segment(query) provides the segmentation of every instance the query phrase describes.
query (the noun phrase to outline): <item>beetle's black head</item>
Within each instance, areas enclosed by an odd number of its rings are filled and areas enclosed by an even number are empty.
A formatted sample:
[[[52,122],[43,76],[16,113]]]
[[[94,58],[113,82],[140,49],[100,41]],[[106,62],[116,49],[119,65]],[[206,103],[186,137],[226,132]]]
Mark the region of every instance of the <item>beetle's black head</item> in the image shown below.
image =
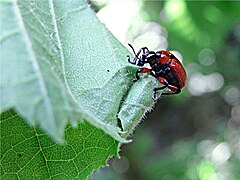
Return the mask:
[[[162,52],[157,53],[159,52],[154,53],[156,52],[150,51],[146,56],[145,58],[147,63],[149,63],[152,68],[155,69],[156,69],[156,66],[159,66],[160,63],[161,65],[160,61],[157,60],[158,56],[157,56],[158,54],[160,58],[161,55],[159,54]]]

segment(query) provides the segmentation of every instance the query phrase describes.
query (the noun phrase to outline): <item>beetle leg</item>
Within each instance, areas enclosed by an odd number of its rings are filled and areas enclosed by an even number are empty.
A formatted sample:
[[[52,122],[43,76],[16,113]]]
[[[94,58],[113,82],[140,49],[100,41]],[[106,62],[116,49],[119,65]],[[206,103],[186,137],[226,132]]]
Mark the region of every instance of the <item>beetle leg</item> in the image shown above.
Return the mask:
[[[163,95],[170,95],[179,94],[181,91],[181,89],[177,89],[176,91],[170,92],[165,92],[161,94]]]
[[[165,78],[161,77],[157,77],[157,78],[160,83],[168,86],[168,82]]]
[[[151,75],[157,79],[158,79],[156,75],[151,71],[150,75]]]
[[[158,78],[158,79],[160,83],[166,85],[162,87],[165,87],[166,89],[166,87],[172,91],[170,92],[163,92],[162,95],[168,95],[179,94],[181,91],[182,90],[177,87],[169,84],[167,80],[165,78],[159,77]],[[165,89],[161,87],[159,88],[162,88],[157,90],[160,90]]]
[[[139,73],[146,73],[152,71],[152,69],[144,68],[139,68],[136,72],[136,77],[133,81],[133,82],[137,82],[140,78]]]
[[[165,86],[154,88],[153,91],[153,99],[156,100],[157,100],[156,95],[157,95],[157,91],[165,89],[167,86],[168,85],[163,85]]]
[[[157,77],[156,75],[152,75],[157,78],[160,83],[164,85],[164,86],[156,88],[154,88],[153,93],[153,99],[156,100],[156,97],[157,91],[162,90],[168,87],[169,89],[169,86],[172,88],[169,90],[176,90],[174,88],[176,87],[174,86],[168,85],[170,84],[168,82],[165,78],[161,77]],[[170,93],[163,93],[160,95],[170,95]]]

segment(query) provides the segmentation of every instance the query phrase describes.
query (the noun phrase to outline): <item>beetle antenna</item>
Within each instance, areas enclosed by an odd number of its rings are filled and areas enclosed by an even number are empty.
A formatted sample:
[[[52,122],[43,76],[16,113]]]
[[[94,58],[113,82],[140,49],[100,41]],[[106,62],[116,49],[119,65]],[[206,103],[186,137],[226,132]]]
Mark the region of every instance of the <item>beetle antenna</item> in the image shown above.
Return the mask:
[[[133,51],[135,55],[136,58],[137,56],[134,49],[132,45],[128,43],[128,44],[131,48]]]

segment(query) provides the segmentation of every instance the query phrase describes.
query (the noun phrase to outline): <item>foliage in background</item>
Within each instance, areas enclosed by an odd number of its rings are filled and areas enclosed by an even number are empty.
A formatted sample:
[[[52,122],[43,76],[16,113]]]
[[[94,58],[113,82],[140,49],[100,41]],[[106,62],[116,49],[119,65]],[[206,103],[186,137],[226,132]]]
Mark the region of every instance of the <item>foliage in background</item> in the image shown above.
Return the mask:
[[[203,2],[199,1],[186,1],[182,0],[178,1],[170,0],[165,2],[153,1],[144,2],[143,6],[150,18],[149,21],[157,22],[163,25],[168,31],[168,36],[169,46],[168,48],[172,49],[176,49],[181,52],[186,63],[196,62],[198,59],[199,53],[202,49],[207,48],[211,48],[216,52],[221,48],[234,24],[239,23],[239,2],[220,2],[222,1],[215,2],[207,1]]]

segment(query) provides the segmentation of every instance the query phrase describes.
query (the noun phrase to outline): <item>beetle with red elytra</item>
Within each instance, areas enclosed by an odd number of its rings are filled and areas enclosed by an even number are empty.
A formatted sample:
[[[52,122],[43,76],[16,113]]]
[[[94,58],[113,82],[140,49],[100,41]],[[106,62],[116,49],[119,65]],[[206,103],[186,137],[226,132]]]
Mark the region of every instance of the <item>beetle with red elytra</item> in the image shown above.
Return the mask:
[[[164,86],[154,88],[153,91],[153,99],[157,99],[156,98],[157,91],[162,90],[166,88],[167,88],[172,92],[163,92],[162,95],[166,95],[179,94],[186,83],[186,72],[180,61],[170,52],[166,50],[156,51],[158,52],[150,51],[149,51],[147,47],[145,47],[141,48],[136,54],[134,49],[131,44],[128,44],[131,48],[133,51],[135,56],[133,60],[131,62],[130,57],[131,56],[127,56],[128,58],[128,62],[135,65],[139,66],[143,66],[148,63],[149,64],[151,68],[145,68],[147,67],[139,68],[136,72],[136,79],[134,79],[134,82],[136,82],[140,79],[139,74],[140,73],[146,73],[150,72],[150,76],[151,75],[157,79]]]

